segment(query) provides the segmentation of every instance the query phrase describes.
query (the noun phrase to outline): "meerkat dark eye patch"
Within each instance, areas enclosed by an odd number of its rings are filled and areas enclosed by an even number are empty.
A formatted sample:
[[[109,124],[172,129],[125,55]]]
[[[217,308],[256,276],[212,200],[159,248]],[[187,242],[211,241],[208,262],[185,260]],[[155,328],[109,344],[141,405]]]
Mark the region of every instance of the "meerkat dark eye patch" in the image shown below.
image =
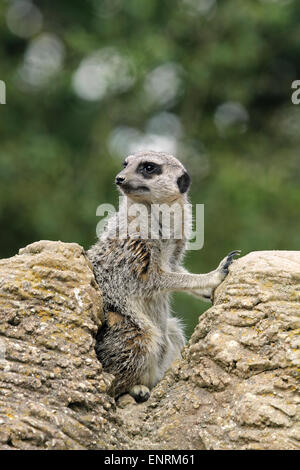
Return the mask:
[[[128,162],[124,161],[122,165],[124,168],[128,165]]]
[[[186,172],[185,172],[177,179],[177,183],[180,193],[185,193],[188,189],[190,185],[191,181],[191,179],[188,173]]]
[[[162,170],[161,165],[157,164],[153,162],[143,162],[138,165],[136,172],[143,175],[144,178],[149,179],[153,177],[154,175],[158,175],[162,174]]]

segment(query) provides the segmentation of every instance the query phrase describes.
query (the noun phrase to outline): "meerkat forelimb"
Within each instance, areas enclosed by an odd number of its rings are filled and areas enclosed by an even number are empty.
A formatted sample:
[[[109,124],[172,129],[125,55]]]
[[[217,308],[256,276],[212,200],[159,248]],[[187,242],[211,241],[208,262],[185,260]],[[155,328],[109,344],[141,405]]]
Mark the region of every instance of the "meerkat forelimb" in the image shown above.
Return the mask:
[[[143,401],[149,398],[151,389],[162,378],[164,373],[175,359],[180,357],[185,340],[181,321],[170,314],[169,297],[173,291],[182,291],[206,298],[212,298],[215,289],[224,279],[228,273],[228,267],[239,252],[235,251],[226,256],[216,269],[206,274],[191,274],[182,265],[189,229],[182,224],[183,219],[192,222],[187,195],[190,184],[190,178],[183,165],[173,156],[158,152],[142,152],[125,158],[124,169],[116,176],[116,183],[123,197],[119,211],[110,218],[104,231],[96,244],[89,249],[87,254],[93,266],[96,279],[103,293],[105,322],[97,334],[95,350],[104,370],[115,375],[115,397],[128,392],[138,401]],[[132,223],[131,211],[136,203],[140,204],[143,226],[150,229],[154,216],[152,210],[153,205],[163,205],[168,208],[176,204],[182,217],[171,214],[170,236],[166,240],[162,234],[164,228],[159,218],[155,219],[158,230],[157,236],[144,237],[140,226],[136,227],[134,232],[128,232],[128,224]],[[183,227],[182,237],[178,239],[177,232]]]

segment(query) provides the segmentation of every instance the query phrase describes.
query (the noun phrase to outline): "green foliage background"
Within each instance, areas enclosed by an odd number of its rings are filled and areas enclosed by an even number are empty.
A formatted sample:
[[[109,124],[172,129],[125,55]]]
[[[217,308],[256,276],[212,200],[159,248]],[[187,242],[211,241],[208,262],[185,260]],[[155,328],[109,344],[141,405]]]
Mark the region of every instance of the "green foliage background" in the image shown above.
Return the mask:
[[[193,179],[191,202],[205,204],[205,244],[203,250],[188,252],[186,265],[193,272],[210,271],[231,249],[242,249],[244,254],[254,250],[298,250],[300,238],[299,208],[300,204],[299,176],[300,108],[291,103],[291,83],[300,77],[300,3],[296,0],[101,0],[36,0],[27,17],[16,13],[16,4],[26,0],[3,0],[0,5],[0,79],[5,81],[7,89],[7,104],[0,107],[0,258],[15,255],[19,248],[40,238],[76,242],[87,248],[95,241],[96,207],[103,202],[117,204],[118,197],[113,181],[130,143],[130,133],[123,153],[110,143],[119,128],[147,134],[153,122],[173,122],[181,130],[175,136],[169,133],[176,145],[176,155],[183,160]],[[100,98],[85,99],[74,86],[74,75],[85,59],[106,48],[125,58],[130,69],[131,83],[121,89],[110,88]],[[152,99],[146,87],[155,69],[170,64],[176,79],[174,84],[165,77],[166,94],[176,86],[171,99]],[[174,307],[187,325],[187,334],[191,333],[199,314],[208,306],[186,295],[175,295]],[[49,34],[63,50],[55,70],[43,72],[44,63],[53,59],[52,52],[29,53],[33,45]],[[124,71],[123,67],[110,79],[113,83]]]

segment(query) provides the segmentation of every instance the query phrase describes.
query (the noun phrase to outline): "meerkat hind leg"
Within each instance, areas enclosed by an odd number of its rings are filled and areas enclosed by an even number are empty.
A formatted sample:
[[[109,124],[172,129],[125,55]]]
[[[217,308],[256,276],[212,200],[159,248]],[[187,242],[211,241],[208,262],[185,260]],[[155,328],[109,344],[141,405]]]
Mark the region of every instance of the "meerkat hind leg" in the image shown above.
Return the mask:
[[[129,393],[138,403],[143,402],[148,400],[150,396],[150,391],[148,387],[144,385],[139,384],[134,386],[129,390]]]

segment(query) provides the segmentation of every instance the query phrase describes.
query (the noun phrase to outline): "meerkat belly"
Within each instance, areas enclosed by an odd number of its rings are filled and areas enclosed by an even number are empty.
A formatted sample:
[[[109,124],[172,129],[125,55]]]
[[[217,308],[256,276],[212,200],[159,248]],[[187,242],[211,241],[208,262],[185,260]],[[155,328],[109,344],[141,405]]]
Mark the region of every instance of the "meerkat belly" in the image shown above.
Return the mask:
[[[169,309],[168,299],[164,296],[156,294],[149,298],[143,298],[137,297],[129,299],[127,304],[128,310],[133,311],[135,317],[139,322],[148,337],[149,345],[145,367],[141,379],[141,383],[151,388],[160,380],[163,374],[161,366],[164,362],[165,355],[168,348],[168,340],[167,336]]]
[[[181,357],[181,350],[185,344],[185,339],[182,326],[180,322],[177,318],[171,316],[169,310],[169,301],[168,296],[156,294],[150,299],[133,299],[131,302],[131,307],[139,318],[147,331],[151,336],[151,345],[147,359],[146,366],[141,378],[141,383],[147,386],[151,389],[163,376],[166,371],[174,360]]]
[[[169,303],[168,296],[156,294],[150,297],[136,297],[132,298],[131,303],[144,315],[163,333],[166,331],[167,325],[167,320],[169,313]]]

